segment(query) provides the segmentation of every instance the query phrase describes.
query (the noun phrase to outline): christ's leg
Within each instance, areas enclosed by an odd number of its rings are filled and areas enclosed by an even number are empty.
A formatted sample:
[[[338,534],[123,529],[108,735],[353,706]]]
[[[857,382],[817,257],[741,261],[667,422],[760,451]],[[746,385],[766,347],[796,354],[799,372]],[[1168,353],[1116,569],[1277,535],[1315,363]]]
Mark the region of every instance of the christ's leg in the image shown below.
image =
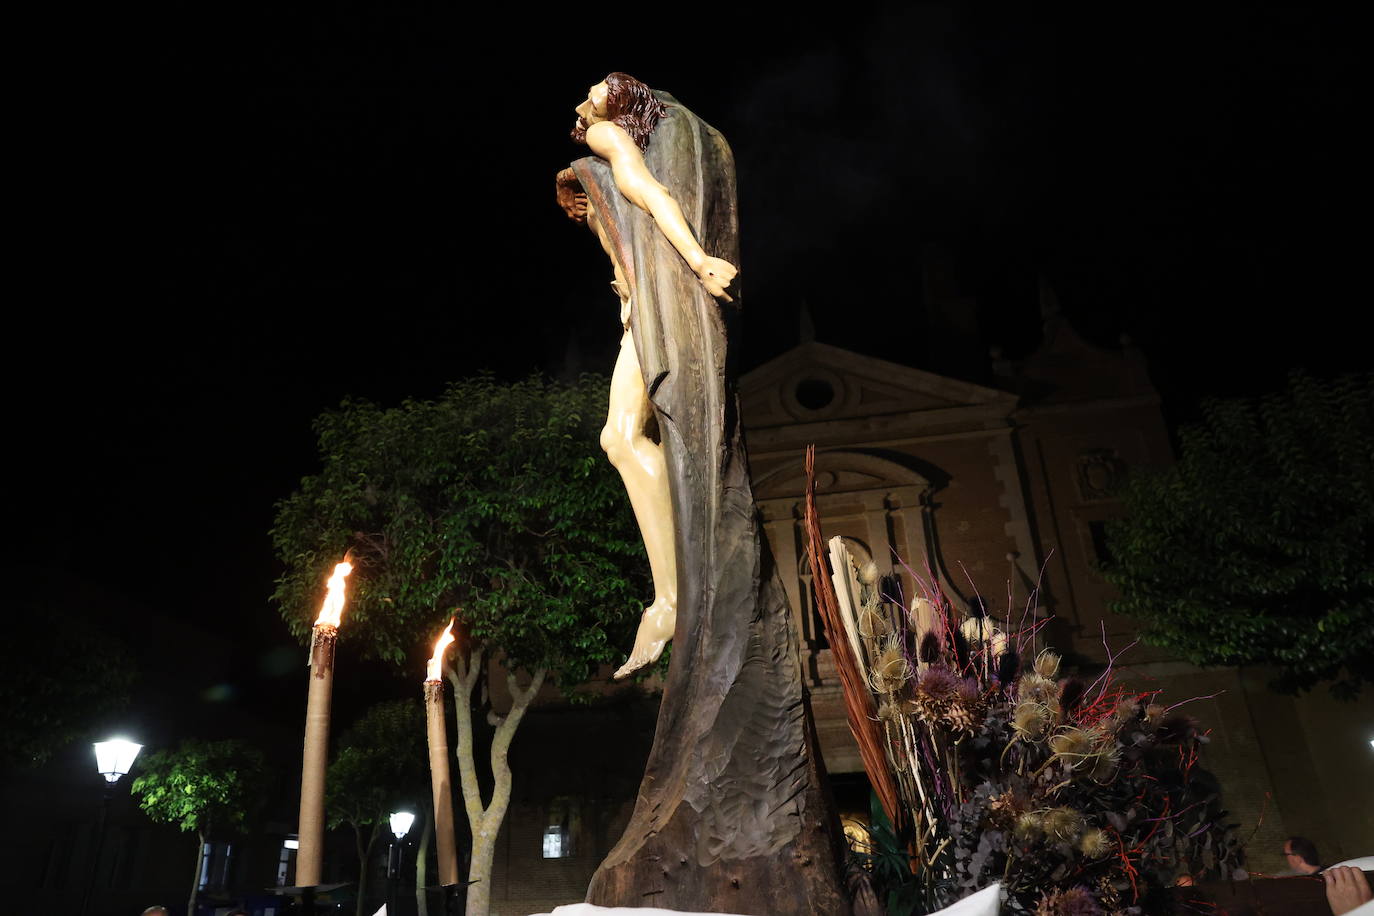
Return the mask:
[[[600,438],[601,445],[621,475],[644,540],[656,593],[654,602],[644,611],[630,658],[615,674],[617,680],[658,659],[665,644],[675,634],[677,583],[673,514],[662,445],[647,437],[645,430],[654,419],[653,408],[647,396],[630,331],[625,332],[612,378],[608,418]]]

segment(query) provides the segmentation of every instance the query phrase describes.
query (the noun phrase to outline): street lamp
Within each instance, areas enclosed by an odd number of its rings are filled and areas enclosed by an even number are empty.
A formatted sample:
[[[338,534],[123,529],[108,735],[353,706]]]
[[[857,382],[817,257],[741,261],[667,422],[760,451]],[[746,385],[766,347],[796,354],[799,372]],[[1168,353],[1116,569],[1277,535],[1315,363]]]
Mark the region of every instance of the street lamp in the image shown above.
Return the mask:
[[[395,812],[390,814],[389,821],[391,829],[397,840],[403,839],[413,824],[415,817],[414,813],[406,812]]]
[[[96,743],[93,746],[97,762],[97,770],[111,786],[129,772],[135,759],[143,746],[119,737],[105,741]]]
[[[91,895],[100,863],[104,840],[107,815],[115,784],[129,772],[143,745],[121,738],[114,738],[93,744],[98,773],[105,778],[106,783],[99,812],[91,865],[80,911],[83,916],[87,913]]]
[[[387,913],[391,916],[400,913],[399,898],[399,883],[404,847],[402,841],[414,823],[415,815],[409,811],[392,812],[389,817],[389,825],[395,837],[389,848],[387,878],[388,876]]]

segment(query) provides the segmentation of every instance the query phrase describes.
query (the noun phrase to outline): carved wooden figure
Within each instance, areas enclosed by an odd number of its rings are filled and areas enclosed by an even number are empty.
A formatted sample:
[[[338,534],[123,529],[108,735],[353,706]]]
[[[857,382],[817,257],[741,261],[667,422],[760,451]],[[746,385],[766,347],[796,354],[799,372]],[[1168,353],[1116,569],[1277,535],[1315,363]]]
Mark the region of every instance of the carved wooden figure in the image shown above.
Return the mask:
[[[675,644],[654,740],[631,822],[592,880],[587,899],[592,903],[783,916],[850,911],[840,880],[841,839],[810,720],[786,598],[757,520],[741,433],[729,340],[736,315],[737,219],[733,157],[723,136],[669,96],[617,72],[591,88],[572,135],[594,153],[558,175],[558,199],[570,217],[594,230],[612,262],[625,332],[613,378],[610,412],[601,442],[625,481],[649,556],[656,592],[620,677],[655,660],[670,637]]]

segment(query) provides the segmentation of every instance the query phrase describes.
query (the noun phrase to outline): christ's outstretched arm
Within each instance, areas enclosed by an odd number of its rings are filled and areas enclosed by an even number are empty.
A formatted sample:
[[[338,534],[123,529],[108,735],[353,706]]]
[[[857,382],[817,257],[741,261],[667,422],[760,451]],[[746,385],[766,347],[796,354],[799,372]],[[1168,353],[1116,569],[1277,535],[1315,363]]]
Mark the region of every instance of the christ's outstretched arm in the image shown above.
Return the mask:
[[[733,302],[726,290],[738,271],[729,261],[707,255],[694,237],[677,203],[663,186],[655,180],[645,165],[642,153],[627,132],[612,121],[601,121],[588,128],[586,138],[591,150],[610,164],[616,185],[629,201],[652,215],[659,229],[684,259],[712,296]]]

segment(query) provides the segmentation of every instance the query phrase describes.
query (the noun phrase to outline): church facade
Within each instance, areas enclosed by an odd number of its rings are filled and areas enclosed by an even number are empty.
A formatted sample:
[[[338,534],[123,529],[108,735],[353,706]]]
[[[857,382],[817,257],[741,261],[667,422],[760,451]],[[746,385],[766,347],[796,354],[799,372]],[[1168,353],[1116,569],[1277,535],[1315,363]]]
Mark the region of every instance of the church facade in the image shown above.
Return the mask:
[[[826,537],[844,536],[852,554],[895,577],[907,599],[937,587],[960,610],[977,601],[1013,627],[1033,619],[1046,620],[1040,642],[1064,653],[1066,665],[1096,666],[1137,639],[1135,622],[1109,612],[1111,589],[1097,571],[1110,552],[1104,523],[1120,513],[1119,486],[1132,471],[1170,463],[1171,443],[1142,355],[1129,346],[1111,350],[1092,346],[1052,307],[1046,310],[1041,347],[1020,363],[997,362],[993,386],[978,385],[809,341],[744,375],[739,384],[755,495],[799,633],[801,659],[827,769],[838,783],[862,784],[862,764],[846,723],[840,688],[816,611],[802,528],[805,448],[816,446],[817,502]],[[1317,694],[1299,701],[1269,693],[1262,672],[1196,668],[1139,644],[1119,659],[1116,669],[1142,690],[1162,689],[1170,704],[1196,698],[1187,708],[1213,731],[1205,765],[1220,778],[1226,805],[1250,842],[1252,868],[1273,873],[1284,867],[1278,851],[1289,833],[1312,836],[1332,862],[1374,850],[1369,821],[1350,818],[1349,810],[1374,810],[1374,796],[1358,775],[1370,736],[1359,736],[1356,711]],[[542,709],[531,714],[514,753],[518,800],[509,814],[495,877],[493,912],[525,913],[577,898],[628,815],[652,727],[652,715],[612,694],[608,710]],[[555,765],[519,750],[545,744],[544,732],[578,735],[578,762]]]

